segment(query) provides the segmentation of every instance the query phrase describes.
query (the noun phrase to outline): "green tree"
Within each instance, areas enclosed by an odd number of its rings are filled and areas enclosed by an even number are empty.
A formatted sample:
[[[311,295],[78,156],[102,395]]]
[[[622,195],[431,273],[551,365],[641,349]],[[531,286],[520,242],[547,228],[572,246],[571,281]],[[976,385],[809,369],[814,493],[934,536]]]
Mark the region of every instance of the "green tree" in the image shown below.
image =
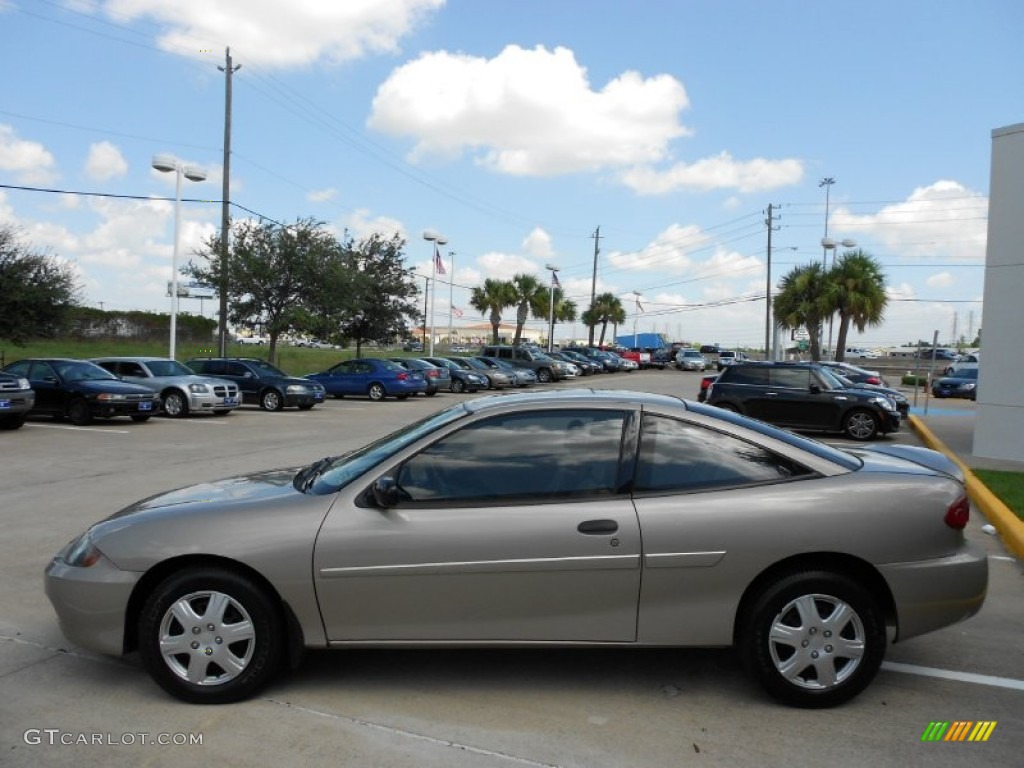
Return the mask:
[[[820,337],[823,318],[829,315],[824,298],[826,287],[826,274],[821,264],[815,262],[804,266],[795,267],[783,277],[779,284],[779,292],[773,299],[775,319],[782,329],[792,330],[804,327],[809,335],[809,343],[812,360],[820,361]]]
[[[601,331],[598,346],[603,346],[608,323],[617,325],[626,322],[626,313],[620,299],[611,293],[604,293],[595,297],[593,305],[584,313],[583,318],[590,328],[590,338],[593,339],[594,331],[597,325],[601,324]]]
[[[347,237],[342,249],[346,258],[356,272],[353,282],[358,291],[355,306],[347,308],[352,314],[342,324],[345,336],[356,339],[356,355],[361,354],[361,345],[364,339],[384,344],[408,337],[410,333],[409,322],[417,323],[421,317],[416,298],[419,294],[418,286],[403,261],[404,240],[398,234],[386,239],[382,234],[374,234],[358,242]]]
[[[547,319],[549,311],[549,303],[550,295],[547,288],[534,275],[522,273],[514,276],[511,282],[513,294],[513,304],[517,309],[516,329],[513,344],[518,345],[521,341],[523,328],[530,315],[539,319]]]
[[[470,305],[484,315],[488,316],[492,329],[492,343],[497,344],[499,340],[499,329],[502,311],[510,306],[514,306],[516,302],[513,285],[508,281],[504,281],[488,278],[482,287],[473,287],[470,299]]]
[[[34,250],[24,243],[16,229],[3,224],[0,228],[0,336],[18,346],[33,338],[57,336],[66,328],[72,309],[80,304],[80,289],[73,267],[54,255]]]
[[[235,324],[260,324],[270,340],[269,359],[275,360],[277,342],[281,334],[292,330],[323,312],[329,312],[328,317],[337,317],[339,297],[350,296],[354,273],[335,237],[325,229],[323,223],[309,219],[298,219],[294,225],[282,227],[266,222],[245,221],[234,225],[229,262],[228,320]],[[203,262],[190,262],[184,272],[205,284],[219,285],[221,239],[213,235],[197,254]]]
[[[880,263],[862,250],[845,252],[835,263],[827,275],[824,298],[829,313],[836,312],[840,317],[835,359],[840,362],[844,359],[847,337],[851,324],[861,333],[869,326],[877,326],[882,323],[888,300],[885,291],[885,277]]]

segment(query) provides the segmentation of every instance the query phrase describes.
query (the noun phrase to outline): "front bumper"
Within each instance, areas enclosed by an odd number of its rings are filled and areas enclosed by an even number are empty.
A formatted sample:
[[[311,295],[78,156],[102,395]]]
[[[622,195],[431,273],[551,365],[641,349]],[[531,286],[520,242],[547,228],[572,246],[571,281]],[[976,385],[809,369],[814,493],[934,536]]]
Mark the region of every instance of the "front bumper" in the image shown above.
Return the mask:
[[[949,557],[919,562],[890,564],[879,566],[879,571],[888,583],[893,595],[897,613],[897,641],[905,640],[968,619],[980,610],[986,597],[988,581],[988,564],[986,552],[978,545],[967,542],[959,553]]]
[[[72,567],[59,558],[54,558],[45,570],[45,592],[56,612],[62,633],[72,643],[83,648],[108,655],[119,656],[124,653],[126,611],[130,596],[142,574],[119,569],[102,555],[92,567]]]

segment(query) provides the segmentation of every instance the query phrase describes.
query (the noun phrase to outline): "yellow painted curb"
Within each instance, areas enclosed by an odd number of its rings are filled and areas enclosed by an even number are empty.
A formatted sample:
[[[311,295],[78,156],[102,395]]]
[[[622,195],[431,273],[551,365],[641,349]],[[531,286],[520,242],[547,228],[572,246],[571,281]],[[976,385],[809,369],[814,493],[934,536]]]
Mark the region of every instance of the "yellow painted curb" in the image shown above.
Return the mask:
[[[996,528],[1007,548],[1018,556],[1024,557],[1024,523],[997,497],[985,485],[959,457],[950,450],[926,425],[919,417],[910,414],[909,422],[917,434],[928,447],[943,453],[957,464],[964,472],[967,492],[970,499]]]

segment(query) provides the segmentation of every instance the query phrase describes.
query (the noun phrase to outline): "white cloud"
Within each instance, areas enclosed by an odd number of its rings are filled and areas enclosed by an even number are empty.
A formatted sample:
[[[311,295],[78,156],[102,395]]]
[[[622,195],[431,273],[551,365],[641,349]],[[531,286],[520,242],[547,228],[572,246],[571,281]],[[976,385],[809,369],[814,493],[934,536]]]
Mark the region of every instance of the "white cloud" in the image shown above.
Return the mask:
[[[397,136],[413,136],[416,142],[410,157],[415,161],[431,157],[452,158],[469,151],[480,165],[502,173],[523,176],[547,176],[656,162],[668,156],[668,142],[689,132],[678,120],[678,113],[690,105],[683,84],[667,74],[646,78],[629,70],[595,91],[572,51],[561,47],[551,50],[541,46],[529,50],[511,44],[493,59],[443,52],[429,53],[395,70],[377,92],[368,124],[373,129]]]
[[[540,259],[546,259],[551,257],[554,252],[551,237],[546,231],[538,227],[533,230],[523,241],[522,246],[524,251]]]
[[[710,239],[698,226],[673,224],[658,234],[654,240],[639,251],[629,252],[612,252],[607,257],[608,262],[614,270],[684,273],[692,269],[694,262],[689,254],[695,250],[706,246]]]
[[[128,165],[118,148],[108,141],[91,144],[85,167],[85,172],[90,178],[101,181],[123,176],[127,173]]]
[[[830,230],[844,234],[865,233],[878,239],[894,252],[905,258],[937,257],[984,262],[987,236],[987,197],[971,190],[954,181],[940,180],[928,186],[916,188],[907,200],[882,207],[876,214],[858,215],[843,207],[838,208],[830,218]]]
[[[726,151],[716,156],[705,158],[693,163],[678,163],[666,170],[643,166],[626,170],[621,177],[623,183],[639,194],[646,195],[666,194],[682,189],[705,191],[716,189],[735,189],[745,193],[759,192],[799,183],[805,174],[802,161],[795,159],[771,160],[760,158],[748,161],[737,161]]]
[[[315,190],[308,193],[307,198],[310,202],[326,202],[334,200],[337,195],[337,190],[333,188],[329,188],[321,190]]]
[[[339,3],[320,0],[289,0],[286,10],[279,0],[217,0],[215,6],[207,0],[108,0],[103,7],[115,21],[151,18],[168,26],[169,30],[159,38],[159,46],[173,53],[194,57],[222,58],[225,46],[230,45],[236,62],[257,62],[266,67],[282,68],[307,66],[321,60],[334,64],[357,59],[373,54],[398,52],[400,39],[408,34],[427,14],[440,8],[446,0],[345,0]]]
[[[952,275],[948,272],[942,272],[929,276],[926,280],[926,285],[933,288],[945,288],[954,285],[955,281]]]
[[[11,126],[0,124],[0,170],[14,172],[18,181],[27,184],[45,184],[54,181],[57,177],[54,157],[41,143],[19,139]]]
[[[532,274],[539,274],[541,267],[538,263],[522,255],[496,252],[488,252],[478,257],[477,262],[482,268],[487,277],[498,280],[510,280],[517,274],[525,273]]]
[[[387,239],[396,234],[404,239],[408,240],[404,225],[398,220],[384,216],[371,217],[368,209],[358,209],[341,221],[341,226],[350,232],[357,241],[378,233]]]

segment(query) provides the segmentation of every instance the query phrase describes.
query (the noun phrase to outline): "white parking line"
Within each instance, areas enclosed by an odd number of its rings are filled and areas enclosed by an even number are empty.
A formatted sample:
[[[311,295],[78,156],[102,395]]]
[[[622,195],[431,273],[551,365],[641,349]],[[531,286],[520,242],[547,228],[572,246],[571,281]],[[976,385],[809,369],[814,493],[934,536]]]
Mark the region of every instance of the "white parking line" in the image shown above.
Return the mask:
[[[80,431],[95,432],[109,434],[129,434],[133,430],[123,430],[94,427],[80,427],[68,425],[46,424],[25,424],[34,428],[55,429],[69,431]]]
[[[1020,680],[970,673],[945,670],[895,662],[883,662],[882,669],[895,672],[977,684],[1024,691],[1024,680]]]

